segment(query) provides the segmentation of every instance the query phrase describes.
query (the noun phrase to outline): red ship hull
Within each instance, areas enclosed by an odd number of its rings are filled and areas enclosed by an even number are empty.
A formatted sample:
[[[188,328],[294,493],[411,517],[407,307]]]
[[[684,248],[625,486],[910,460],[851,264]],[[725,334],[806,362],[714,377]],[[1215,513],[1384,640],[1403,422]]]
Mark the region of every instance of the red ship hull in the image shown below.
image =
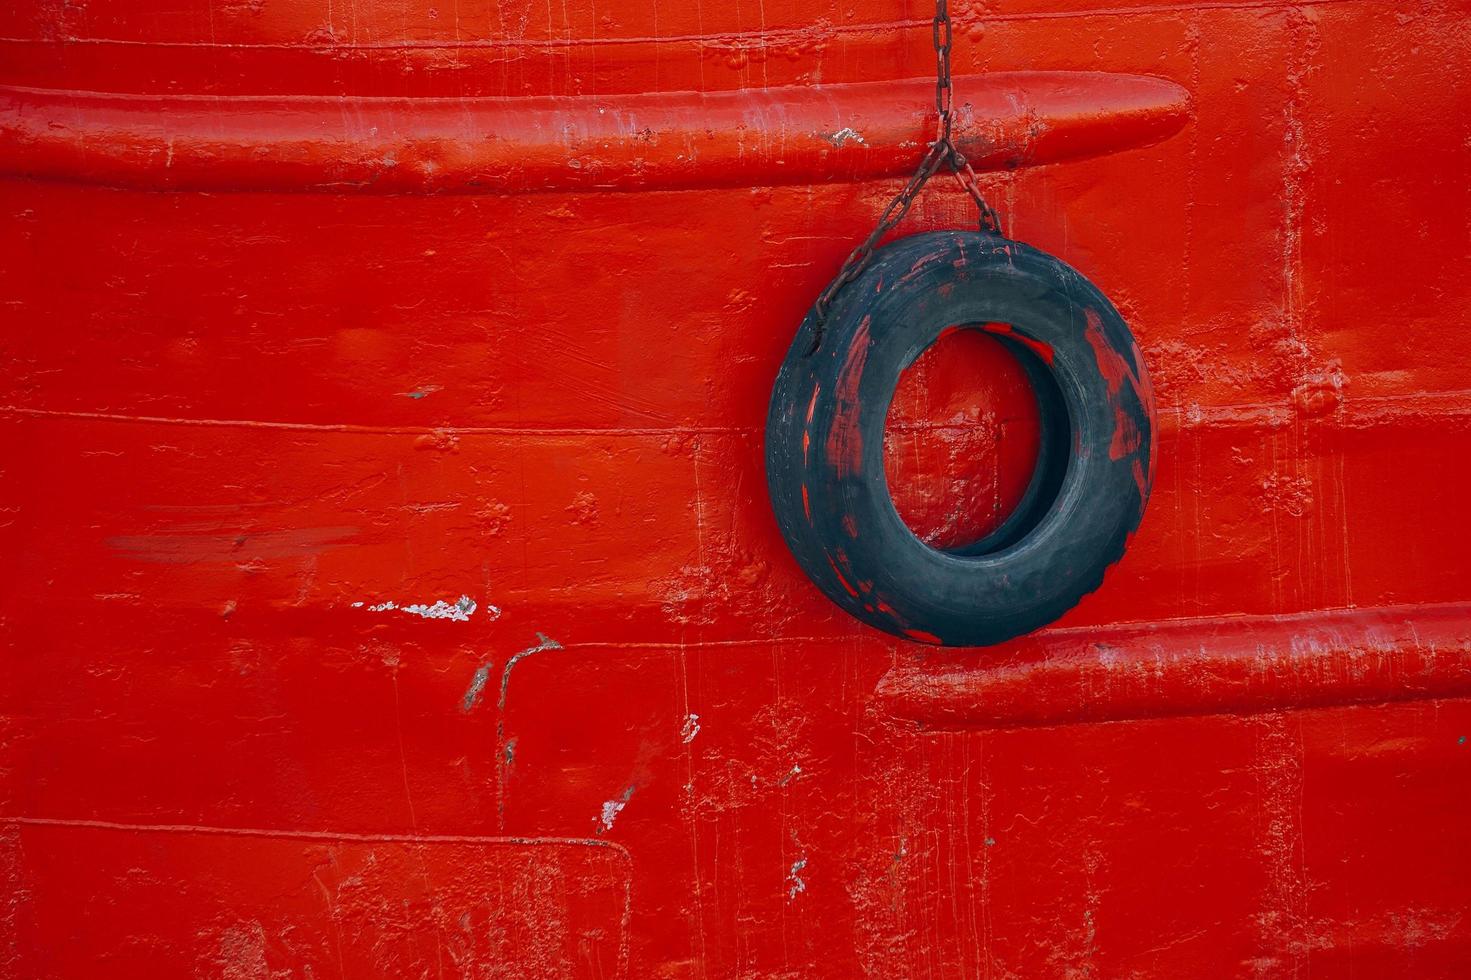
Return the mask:
[[[933,139],[929,8],[910,4],[387,3],[20,0],[0,13],[0,316],[2,323],[0,658],[0,977],[1465,977],[1471,969],[1471,529],[1463,515],[1471,455],[1471,336],[1461,326],[1471,294],[1471,47],[1464,4],[1012,2],[955,7],[958,136],[1012,235],[1062,257],[1109,293],[1137,336],[1158,399],[1158,468],[1145,521],[1101,589],[1052,627],[992,649],[935,650],[858,625],[809,584],[785,548],[767,501],[761,447],[770,386],[800,319]],[[1036,439],[1023,380],[993,341],[972,336],[923,361],[896,403],[887,450],[901,510],[932,541],[975,532],[1016,501]],[[937,184],[911,213],[906,231],[972,225],[966,197]]]

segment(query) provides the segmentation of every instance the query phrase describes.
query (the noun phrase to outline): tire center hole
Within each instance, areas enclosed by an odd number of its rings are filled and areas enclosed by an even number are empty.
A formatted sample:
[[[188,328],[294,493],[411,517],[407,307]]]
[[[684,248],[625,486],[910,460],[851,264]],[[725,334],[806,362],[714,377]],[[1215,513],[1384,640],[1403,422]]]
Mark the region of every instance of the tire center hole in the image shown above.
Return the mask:
[[[884,433],[884,465],[889,491],[900,517],[919,539],[935,549],[952,550],[976,542],[1000,526],[1024,497],[1038,460],[1041,431],[1038,404],[1022,362],[994,334],[1009,331],[1004,324],[985,324],[973,329],[948,329],[903,372],[889,409]]]

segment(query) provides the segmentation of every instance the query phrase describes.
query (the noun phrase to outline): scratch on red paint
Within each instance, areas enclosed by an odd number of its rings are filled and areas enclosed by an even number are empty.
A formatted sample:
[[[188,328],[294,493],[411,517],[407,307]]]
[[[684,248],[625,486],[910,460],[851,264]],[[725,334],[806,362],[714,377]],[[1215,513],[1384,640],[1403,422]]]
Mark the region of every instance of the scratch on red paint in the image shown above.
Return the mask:
[[[849,477],[861,471],[863,446],[858,416],[859,412],[858,392],[870,342],[870,317],[865,316],[856,329],[837,381],[836,402],[833,419],[826,445],[827,456],[839,479]]]
[[[1086,325],[1085,336],[1093,350],[1098,367],[1108,386],[1108,398],[1116,420],[1110,447],[1110,459],[1117,461],[1138,450],[1141,444],[1141,434],[1133,419],[1124,408],[1119,398],[1125,378],[1129,381],[1143,410],[1153,416],[1153,394],[1147,383],[1141,380],[1138,369],[1127,364],[1121,355],[1108,344],[1102,333],[1101,321],[1096,311],[1085,309]],[[1153,445],[1151,445],[1151,468],[1153,459]]]
[[[1054,352],[1052,347],[1048,344],[1019,332],[1011,324],[995,322],[983,324],[981,329],[985,332],[995,335],[1007,337],[1023,345],[1034,352],[1050,367],[1054,361]]]

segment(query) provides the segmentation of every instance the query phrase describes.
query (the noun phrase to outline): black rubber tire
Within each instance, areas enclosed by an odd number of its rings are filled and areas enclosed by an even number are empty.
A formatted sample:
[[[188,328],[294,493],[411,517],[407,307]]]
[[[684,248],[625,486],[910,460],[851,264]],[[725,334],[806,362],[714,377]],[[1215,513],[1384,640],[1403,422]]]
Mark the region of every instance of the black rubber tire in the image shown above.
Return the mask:
[[[841,291],[830,310],[816,351],[816,314],[808,312],[775,382],[765,435],[768,490],[783,535],[802,569],[828,597],[860,620],[897,636],[948,646],[991,645],[1021,635],[1055,620],[1101,584],[1105,570],[1120,558],[1147,505],[1155,452],[1154,402],[1145,366],[1126,323],[1099,289],[1065,263],[1028,245],[978,232],[933,232],[908,237],[879,250],[863,273]],[[922,543],[900,518],[889,494],[882,455],[887,413],[902,372],[949,328],[987,326],[1022,361],[1036,395],[1042,424],[1038,464],[1024,498],[1000,528],[975,543],[945,552]]]

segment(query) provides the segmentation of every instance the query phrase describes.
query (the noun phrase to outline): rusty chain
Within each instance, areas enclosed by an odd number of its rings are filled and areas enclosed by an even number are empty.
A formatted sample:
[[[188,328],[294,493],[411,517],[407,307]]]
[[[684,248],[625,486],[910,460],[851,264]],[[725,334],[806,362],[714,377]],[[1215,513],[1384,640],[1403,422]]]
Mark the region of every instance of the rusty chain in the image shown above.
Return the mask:
[[[978,210],[980,231],[1001,234],[1000,218],[980,193],[975,172],[952,139],[953,95],[951,59],[953,31],[947,0],[936,0],[936,11],[932,26],[933,43],[936,56],[935,104],[939,122],[938,135],[906,185],[887,206],[868,237],[850,252],[837,276],[818,298],[815,308],[817,313],[813,352],[821,345],[824,322],[833,301],[842,288],[857,278],[868,264],[877,245],[907,214],[919,192],[940,167],[948,164],[958,184],[972,199]]]

